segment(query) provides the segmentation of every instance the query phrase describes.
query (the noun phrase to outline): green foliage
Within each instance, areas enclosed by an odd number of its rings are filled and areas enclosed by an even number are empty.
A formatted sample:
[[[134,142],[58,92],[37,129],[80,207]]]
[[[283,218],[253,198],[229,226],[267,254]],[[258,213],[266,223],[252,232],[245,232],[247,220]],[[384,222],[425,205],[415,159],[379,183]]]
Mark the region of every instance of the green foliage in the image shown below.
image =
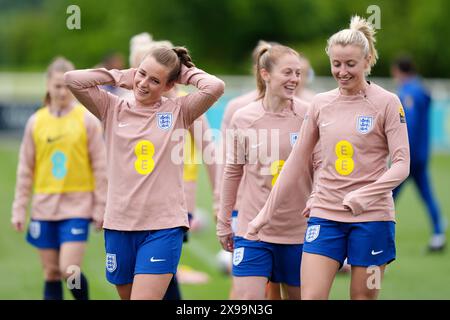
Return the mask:
[[[127,57],[130,36],[148,30],[156,40],[169,39],[175,44],[188,46],[197,64],[212,72],[231,74],[247,74],[250,69],[250,54],[259,39],[281,42],[307,54],[319,75],[329,75],[329,63],[324,51],[327,38],[337,31],[348,26],[351,15],[356,14],[368,17],[367,8],[371,5],[378,5],[381,10],[381,29],[378,33],[377,47],[380,54],[379,63],[372,72],[377,76],[388,76],[391,60],[400,52],[408,52],[416,58],[420,70],[426,77],[446,77],[450,72],[450,47],[439,37],[450,32],[446,16],[450,9],[450,3],[445,0],[404,0],[400,1],[376,0],[349,1],[345,0],[196,0],[136,0],[132,1],[82,0],[29,0],[23,1],[1,0],[0,25],[0,68],[18,70],[43,70],[54,55],[65,55],[81,68],[90,67],[98,63],[106,54],[118,51]],[[66,29],[67,7],[73,3],[81,8],[81,30],[70,30]]]

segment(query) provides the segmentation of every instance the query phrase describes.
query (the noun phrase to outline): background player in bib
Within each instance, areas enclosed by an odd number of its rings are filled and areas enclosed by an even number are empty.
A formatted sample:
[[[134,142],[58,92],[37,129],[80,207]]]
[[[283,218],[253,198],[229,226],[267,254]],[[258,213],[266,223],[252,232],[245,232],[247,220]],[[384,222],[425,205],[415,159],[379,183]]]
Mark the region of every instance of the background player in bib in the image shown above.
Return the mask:
[[[294,144],[308,108],[307,104],[294,98],[301,72],[299,54],[292,49],[281,45],[266,45],[261,48],[257,55],[257,68],[256,73],[259,95],[258,100],[237,111],[231,121],[233,139],[227,138],[227,160],[224,171],[221,196],[221,208],[217,221],[217,234],[223,248],[233,252],[233,285],[235,297],[239,299],[265,299],[267,281],[287,284],[288,299],[300,299],[300,267],[303,237],[306,229],[306,220],[300,214],[304,208],[307,198],[290,197],[289,209],[260,228],[259,239],[249,239],[245,236],[248,222],[252,220],[263,206],[278,175]],[[231,226],[232,212],[235,204],[239,187],[242,193],[237,224],[237,229],[234,233]]]
[[[399,87],[398,94],[404,108],[406,118],[408,119],[408,134],[411,152],[411,160],[410,175],[417,187],[421,196],[425,203],[433,229],[433,233],[428,245],[429,251],[438,251],[444,249],[446,241],[445,230],[442,217],[439,206],[433,194],[432,188],[429,176],[428,167],[430,152],[430,133],[429,126],[430,116],[431,98],[429,93],[420,80],[416,72],[415,67],[411,59],[405,56],[397,59],[393,64],[391,68],[391,72]],[[394,198],[397,198],[403,184],[394,190]]]
[[[153,48],[138,68],[121,71],[100,69],[66,72],[65,79],[75,96],[86,105],[89,110],[101,120],[105,128],[108,170],[108,192],[105,219],[106,274],[108,281],[116,285],[119,294],[122,299],[162,299],[169,283],[178,266],[184,233],[189,227],[188,218],[182,184],[183,172],[183,153],[172,151],[184,149],[179,147],[186,129],[200,116],[224,93],[224,82],[195,67],[186,49],[181,47],[171,48],[162,46]],[[194,85],[199,91],[175,99],[162,97],[163,93],[169,91],[177,83]],[[97,87],[106,84],[133,89],[135,99],[131,100],[114,96]]]
[[[44,106],[31,116],[27,123],[20,151],[15,195],[12,218],[13,227],[19,232],[25,229],[27,207],[33,190],[31,216],[27,237],[28,242],[38,249],[44,272],[45,281],[44,292],[44,299],[59,300],[63,299],[61,279],[66,279],[74,273],[73,266],[81,267],[89,230],[89,223],[93,220],[98,230],[102,227],[106,193],[106,157],[100,122],[82,106],[78,104],[64,83],[64,72],[74,69],[72,63],[63,58],[56,58],[49,66],[47,72],[47,92]],[[70,291],[76,299],[85,300],[89,299],[87,278],[81,273],[81,288],[74,288]]]
[[[288,199],[286,192],[294,189],[299,196],[308,196],[310,191],[295,182],[310,175],[310,170],[305,155],[311,154],[316,143],[320,144],[322,162],[315,185],[315,193],[304,212],[305,216],[310,216],[303,249],[301,276],[302,284],[302,299],[327,299],[336,273],[346,257],[351,267],[351,278],[350,295],[352,299],[373,299],[377,297],[386,264],[395,259],[395,211],[391,191],[409,175],[409,149],[406,122],[400,101],[397,96],[366,80],[366,76],[377,59],[373,26],[356,15],[351,21],[350,27],[335,34],[329,39],[326,51],[330,57],[331,71],[338,84],[338,88],[315,96],[310,110],[300,132],[299,138],[274,187],[261,213],[278,211]],[[387,156],[391,157],[391,167],[387,167]],[[371,277],[376,277],[375,283],[369,281]]]

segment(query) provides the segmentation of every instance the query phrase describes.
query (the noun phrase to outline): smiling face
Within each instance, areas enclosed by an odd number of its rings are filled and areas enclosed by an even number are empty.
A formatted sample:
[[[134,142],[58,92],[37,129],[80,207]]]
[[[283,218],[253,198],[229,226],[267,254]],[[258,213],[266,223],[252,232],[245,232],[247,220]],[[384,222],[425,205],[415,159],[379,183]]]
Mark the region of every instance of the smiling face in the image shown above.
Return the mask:
[[[158,101],[163,93],[169,90],[173,87],[174,83],[167,83],[170,71],[167,67],[157,62],[154,57],[150,56],[144,59],[138,68],[135,75],[133,88],[136,101],[143,105],[147,105],[152,104]]]
[[[351,95],[356,94],[361,90],[365,88],[365,72],[369,67],[370,57],[364,57],[363,51],[359,46],[351,45],[341,46],[343,45],[334,45],[330,47],[329,52],[332,76],[337,80],[341,93]]]
[[[50,75],[47,81],[47,90],[50,97],[51,104],[58,107],[58,108],[63,109],[70,105],[74,98],[70,91],[66,85],[64,79],[64,72],[54,72],[50,74]]]
[[[262,79],[267,82],[266,94],[268,94],[276,96],[283,100],[290,99],[294,97],[296,89],[299,83],[301,72],[301,63],[298,56],[290,53],[281,56],[272,67],[270,72],[265,69],[260,70]]]

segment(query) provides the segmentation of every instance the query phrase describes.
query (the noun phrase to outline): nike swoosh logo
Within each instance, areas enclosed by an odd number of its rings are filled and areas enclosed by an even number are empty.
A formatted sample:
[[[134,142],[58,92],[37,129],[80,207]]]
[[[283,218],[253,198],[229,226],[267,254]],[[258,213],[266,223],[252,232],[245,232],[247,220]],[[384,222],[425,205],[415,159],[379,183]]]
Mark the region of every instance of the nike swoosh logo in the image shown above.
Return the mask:
[[[125,127],[129,125],[129,123],[119,123],[118,127],[121,128],[121,127]]]
[[[48,144],[49,143],[51,143],[62,138],[64,135],[61,135],[53,138],[49,137],[47,139]]]
[[[373,255],[377,255],[383,252],[383,250],[379,251],[376,251],[372,250],[371,254]]]
[[[329,125],[333,122],[325,122],[327,123],[323,123],[322,122],[321,127],[324,127]]]
[[[167,260],[165,259],[156,259],[153,257],[151,257],[150,261],[153,262],[161,262]]]
[[[251,148],[254,149],[263,144],[261,143],[255,145],[251,145]]]
[[[75,235],[79,235],[85,233],[84,229],[80,229],[72,228],[71,231],[72,234]]]

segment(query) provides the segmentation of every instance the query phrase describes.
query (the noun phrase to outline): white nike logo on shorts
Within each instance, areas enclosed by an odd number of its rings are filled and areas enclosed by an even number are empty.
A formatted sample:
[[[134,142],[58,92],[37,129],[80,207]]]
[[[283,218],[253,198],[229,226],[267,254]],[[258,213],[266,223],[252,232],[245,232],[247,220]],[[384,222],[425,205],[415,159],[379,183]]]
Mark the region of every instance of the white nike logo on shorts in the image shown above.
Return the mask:
[[[373,255],[377,255],[383,252],[383,250],[379,251],[376,251],[372,250],[371,254]]]
[[[85,230],[83,229],[72,228],[71,231],[72,234],[75,235],[79,235],[85,233]]]
[[[129,125],[129,123],[124,123],[120,122],[118,125],[119,128],[124,127]]]
[[[167,260],[165,259],[156,259],[153,257],[151,257],[150,261],[153,262],[161,262]]]

